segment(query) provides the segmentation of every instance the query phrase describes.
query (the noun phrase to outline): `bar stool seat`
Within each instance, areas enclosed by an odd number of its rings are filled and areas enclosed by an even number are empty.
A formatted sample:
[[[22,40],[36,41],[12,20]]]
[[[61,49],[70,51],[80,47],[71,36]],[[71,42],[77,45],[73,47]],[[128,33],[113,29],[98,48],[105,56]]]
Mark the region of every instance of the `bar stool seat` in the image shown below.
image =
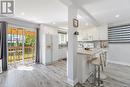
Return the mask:
[[[95,57],[91,62],[91,64],[95,65],[99,65],[100,66],[101,65],[101,61],[100,58]]]
[[[101,77],[100,71],[101,73],[100,69],[101,70],[100,68],[102,64],[101,58],[96,57],[96,59],[95,57],[92,61],[91,59],[90,65],[91,64],[95,66],[95,70],[94,81],[95,79],[94,84],[99,86],[102,87],[101,84],[103,84],[103,80],[102,82]],[[97,82],[97,83],[96,84],[96,82]]]

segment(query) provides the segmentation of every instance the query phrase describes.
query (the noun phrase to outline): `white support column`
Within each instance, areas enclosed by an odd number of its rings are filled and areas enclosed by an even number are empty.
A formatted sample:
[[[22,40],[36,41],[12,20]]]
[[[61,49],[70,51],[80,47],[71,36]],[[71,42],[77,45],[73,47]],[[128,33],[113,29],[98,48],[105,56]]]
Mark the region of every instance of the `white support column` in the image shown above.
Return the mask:
[[[75,30],[76,31],[78,30],[74,27],[73,26],[73,19],[76,18],[77,18],[77,9],[74,5],[70,5],[72,6],[69,6],[68,11],[68,29],[69,27],[68,32],[68,48],[67,63],[67,77],[68,83],[74,86],[78,81],[77,76],[77,37],[78,36],[74,35]]]

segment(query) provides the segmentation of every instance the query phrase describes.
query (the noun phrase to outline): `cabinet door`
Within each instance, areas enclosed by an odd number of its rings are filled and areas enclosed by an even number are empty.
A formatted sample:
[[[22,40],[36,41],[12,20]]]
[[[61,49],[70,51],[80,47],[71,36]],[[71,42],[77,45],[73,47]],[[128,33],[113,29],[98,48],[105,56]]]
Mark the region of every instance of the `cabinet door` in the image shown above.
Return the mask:
[[[52,53],[53,57],[52,55],[53,61],[54,61],[58,60],[58,53],[59,55],[58,48],[58,35],[53,35],[52,38]]]
[[[99,34],[99,39],[102,40],[108,40],[108,27],[107,26],[103,26],[98,28]]]

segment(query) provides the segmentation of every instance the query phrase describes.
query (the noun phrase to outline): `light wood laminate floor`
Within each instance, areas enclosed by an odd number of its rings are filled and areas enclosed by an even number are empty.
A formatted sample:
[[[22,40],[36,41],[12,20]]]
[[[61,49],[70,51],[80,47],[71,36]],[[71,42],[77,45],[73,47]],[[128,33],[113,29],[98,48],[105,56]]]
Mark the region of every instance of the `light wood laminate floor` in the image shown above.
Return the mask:
[[[2,74],[0,74],[0,87],[73,87],[66,83],[66,61],[61,60],[61,61],[56,62],[52,65],[45,66],[40,64],[35,64],[31,66],[20,66],[7,71]],[[104,79],[104,87],[130,87],[130,67],[126,66],[119,65],[113,64],[108,64],[107,69],[106,68],[105,72],[108,77],[105,81]],[[76,85],[76,87],[90,87],[86,85],[85,86],[77,85]]]
[[[126,66],[115,64],[109,63],[107,66],[106,70],[105,68],[105,74],[109,77],[105,80],[104,81],[105,87],[130,87],[130,66]]]

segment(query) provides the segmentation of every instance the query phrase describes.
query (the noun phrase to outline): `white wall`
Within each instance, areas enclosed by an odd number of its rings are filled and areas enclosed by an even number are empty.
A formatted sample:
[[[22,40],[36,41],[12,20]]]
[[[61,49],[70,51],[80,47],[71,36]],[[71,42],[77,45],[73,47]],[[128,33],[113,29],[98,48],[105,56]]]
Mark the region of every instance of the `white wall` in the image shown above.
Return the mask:
[[[108,62],[119,64],[128,65],[130,66],[130,44],[128,43],[123,43],[125,44],[121,43],[111,44],[113,43],[109,44],[108,58]]]
[[[0,15],[0,21],[5,21],[9,24],[10,24],[22,27],[33,28],[39,28],[39,24],[31,22],[32,21],[28,21],[21,19],[15,18],[11,18]]]
[[[57,35],[58,33],[58,28],[53,27],[49,26],[41,25],[40,28],[44,30],[44,33],[53,35]]]

